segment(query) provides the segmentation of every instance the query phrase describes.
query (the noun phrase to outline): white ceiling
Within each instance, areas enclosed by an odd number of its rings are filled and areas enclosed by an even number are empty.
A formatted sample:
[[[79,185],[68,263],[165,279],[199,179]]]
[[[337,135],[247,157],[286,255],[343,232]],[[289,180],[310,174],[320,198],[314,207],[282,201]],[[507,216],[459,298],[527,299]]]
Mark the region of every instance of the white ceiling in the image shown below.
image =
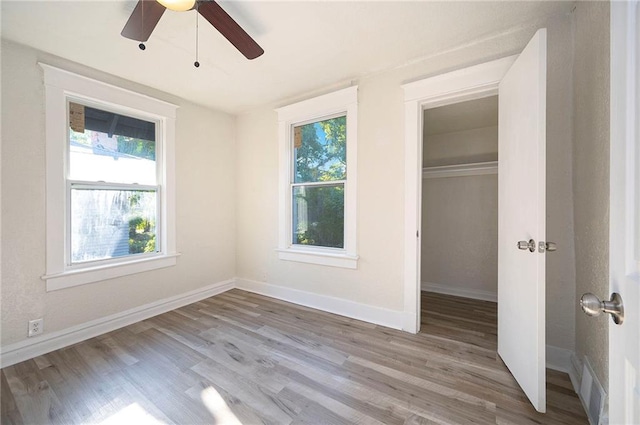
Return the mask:
[[[517,28],[543,23],[549,17],[569,12],[572,2],[522,1],[482,2],[384,1],[248,1],[220,2],[221,6],[266,50],[264,55],[252,61],[246,59],[204,19],[200,19],[199,69],[194,68],[196,12],[166,12],[153,33],[144,52],[138,49],[137,42],[120,37],[120,32],[134,7],[136,1],[14,1],[2,0],[2,37],[178,96],[226,112],[237,113],[262,105],[269,104],[397,66],[482,38],[487,38]]]
[[[424,115],[424,131],[425,135],[435,135],[496,126],[498,125],[498,95],[453,104],[425,110]]]

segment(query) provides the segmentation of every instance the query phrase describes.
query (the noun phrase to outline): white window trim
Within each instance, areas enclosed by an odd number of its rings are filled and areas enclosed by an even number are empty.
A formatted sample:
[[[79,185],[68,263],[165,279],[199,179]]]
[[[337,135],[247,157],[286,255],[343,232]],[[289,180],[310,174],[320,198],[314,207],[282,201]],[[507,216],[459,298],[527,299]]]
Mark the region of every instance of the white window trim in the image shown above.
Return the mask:
[[[338,91],[276,109],[279,122],[279,162],[280,168],[279,183],[279,243],[278,250],[279,259],[284,260],[338,267],[356,269],[358,260],[356,242],[357,154],[357,85]],[[337,114],[346,114],[347,136],[346,154],[347,158],[347,179],[345,183],[345,212],[344,249],[294,245],[292,239],[291,193],[290,189],[292,170],[292,125],[318,120]]]
[[[175,119],[178,106],[44,64],[38,63],[44,71],[46,122],[45,126],[46,146],[46,274],[41,277],[46,283],[46,290],[51,291],[166,267],[174,266],[179,255],[176,251],[175,224]],[[141,257],[127,257],[119,261],[110,261],[100,265],[90,264],[85,267],[67,264],[66,253],[68,224],[66,218],[67,199],[66,180],[68,132],[67,98],[82,100],[111,107],[125,113],[129,112],[135,116],[147,117],[159,123],[159,132],[165,140],[161,148],[162,173],[158,182],[161,204],[160,253]]]

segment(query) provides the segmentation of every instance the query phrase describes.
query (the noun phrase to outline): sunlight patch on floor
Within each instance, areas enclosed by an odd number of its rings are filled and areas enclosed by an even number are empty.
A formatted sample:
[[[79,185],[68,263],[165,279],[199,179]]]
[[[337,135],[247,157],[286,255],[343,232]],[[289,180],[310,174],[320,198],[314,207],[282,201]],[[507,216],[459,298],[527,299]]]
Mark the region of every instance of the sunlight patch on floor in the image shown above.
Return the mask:
[[[206,407],[214,417],[216,425],[242,425],[242,423],[231,410],[225,401],[215,388],[209,387],[202,391],[201,398]]]
[[[137,403],[133,403],[119,411],[100,423],[100,425],[118,425],[125,424],[148,425],[163,425],[165,423],[157,419]]]

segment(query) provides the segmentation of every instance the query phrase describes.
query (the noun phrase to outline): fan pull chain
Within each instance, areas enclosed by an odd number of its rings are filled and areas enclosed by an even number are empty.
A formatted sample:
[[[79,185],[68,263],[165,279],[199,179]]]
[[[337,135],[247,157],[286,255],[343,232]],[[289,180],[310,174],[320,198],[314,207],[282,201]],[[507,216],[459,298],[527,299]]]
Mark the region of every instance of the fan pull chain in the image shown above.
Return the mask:
[[[200,65],[200,64],[198,60],[199,40],[199,25],[198,27],[199,22],[198,17],[199,13],[198,9],[199,5],[197,1],[196,3],[196,28],[195,47],[195,51],[196,59],[194,63],[194,65],[197,69]]]
[[[144,3],[142,3],[141,12],[141,25],[144,30],[144,21],[145,23],[144,16],[145,7],[144,9]],[[142,43],[139,43],[139,49],[144,51],[146,48],[144,42],[140,42]]]

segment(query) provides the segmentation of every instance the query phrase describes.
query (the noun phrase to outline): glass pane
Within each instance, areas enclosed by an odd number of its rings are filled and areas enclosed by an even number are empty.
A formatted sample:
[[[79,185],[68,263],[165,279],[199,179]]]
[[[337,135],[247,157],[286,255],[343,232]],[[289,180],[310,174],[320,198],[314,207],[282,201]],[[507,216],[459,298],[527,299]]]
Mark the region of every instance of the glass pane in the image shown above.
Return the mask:
[[[74,180],[122,183],[156,184],[156,156],[155,123],[92,108],[71,102],[69,106],[70,127],[69,132],[69,178]]]
[[[307,186],[297,186],[293,188],[293,244],[340,248],[344,248],[344,187],[342,183],[337,185]]]
[[[342,180],[346,179],[346,116],[343,116],[322,121],[294,127],[294,182],[298,183]]]
[[[72,188],[71,193],[71,229],[72,263],[113,258],[142,253],[156,252],[157,195],[155,191],[117,190],[107,189],[80,189]]]

